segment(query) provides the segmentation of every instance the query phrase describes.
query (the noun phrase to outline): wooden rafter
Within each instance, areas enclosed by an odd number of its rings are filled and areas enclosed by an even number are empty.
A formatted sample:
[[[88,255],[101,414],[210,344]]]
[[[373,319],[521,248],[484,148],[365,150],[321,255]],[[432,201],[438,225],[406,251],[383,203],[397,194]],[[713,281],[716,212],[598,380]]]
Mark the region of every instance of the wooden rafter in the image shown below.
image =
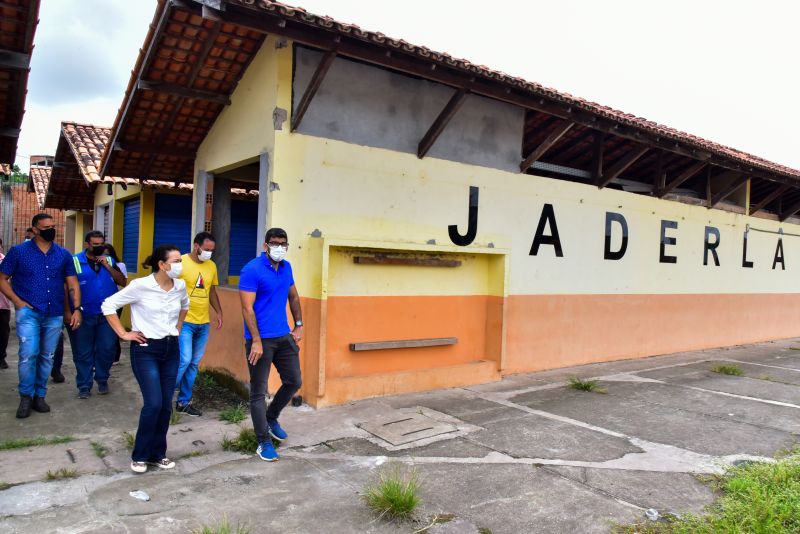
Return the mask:
[[[698,173],[707,166],[707,163],[702,161],[696,163],[687,169],[676,178],[668,183],[664,188],[659,191],[658,196],[663,198],[666,195]]]
[[[712,197],[712,168],[710,165],[706,167],[706,207],[711,207]]]
[[[297,107],[292,116],[291,127],[293,133],[299,126],[312,100],[323,81],[337,54],[335,50],[330,50],[325,52],[318,65]]]
[[[641,146],[636,149],[625,156],[611,167],[607,173],[595,181],[595,185],[599,188],[603,188],[624,172],[647,152],[651,148],[646,146],[642,147]]]
[[[29,70],[31,57],[30,54],[26,54],[9,50],[0,49],[0,68],[3,68],[19,70]]]
[[[215,93],[215,92],[186,87],[177,84],[157,81],[139,80],[136,87],[140,90],[158,92],[189,99],[203,100],[212,102],[227,106],[231,104],[230,98],[227,94]]]
[[[800,211],[800,201],[797,201],[788,208],[781,211],[779,217],[780,221],[784,221],[799,211]]]
[[[757,204],[755,206],[751,206],[749,210],[748,215],[752,215],[763,209],[779,196],[783,194],[792,187],[788,185],[783,185],[778,187],[773,191],[765,197]]]
[[[656,159],[655,171],[653,177],[653,189],[652,193],[654,196],[658,194],[659,191],[665,187],[665,179],[664,164],[665,154],[663,150],[659,150]]]
[[[595,183],[602,179],[603,172],[603,160],[604,156],[605,134],[596,130],[593,134],[594,138],[593,147],[593,155],[591,171],[592,175],[592,179]]]
[[[726,187],[712,196],[710,203],[710,208],[714,207],[746,183],[749,178],[749,175],[742,175],[738,177]]]
[[[564,136],[571,128],[575,126],[575,123],[570,121],[562,121],[561,123],[556,125],[555,129],[549,134],[545,140],[528,155],[520,165],[520,171],[525,172]]]
[[[148,143],[126,142],[118,142],[113,145],[113,150],[118,151],[143,153],[178,157],[188,159],[193,159],[196,153],[194,149],[167,146]]]
[[[423,158],[427,153],[455,114],[463,104],[468,93],[467,89],[457,89],[418,144],[418,158]]]

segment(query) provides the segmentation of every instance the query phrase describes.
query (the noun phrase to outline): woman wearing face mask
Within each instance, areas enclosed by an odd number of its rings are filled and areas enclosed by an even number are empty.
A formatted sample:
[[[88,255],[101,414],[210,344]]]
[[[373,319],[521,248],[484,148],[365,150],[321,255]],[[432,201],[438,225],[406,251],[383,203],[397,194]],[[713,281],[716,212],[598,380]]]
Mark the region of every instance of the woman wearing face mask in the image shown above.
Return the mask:
[[[153,274],[133,281],[127,286],[103,302],[102,311],[111,327],[120,338],[131,342],[131,364],[143,396],[143,403],[132,456],[131,469],[137,473],[144,473],[150,464],[163,469],[172,469],[176,464],[166,457],[166,438],[171,412],[171,402],[180,360],[178,335],[189,307],[189,301],[183,281],[179,278],[182,271],[181,254],[175,245],[160,245],[142,265],[146,268],[151,267]],[[115,312],[126,304],[130,304],[132,331],[127,332]]]

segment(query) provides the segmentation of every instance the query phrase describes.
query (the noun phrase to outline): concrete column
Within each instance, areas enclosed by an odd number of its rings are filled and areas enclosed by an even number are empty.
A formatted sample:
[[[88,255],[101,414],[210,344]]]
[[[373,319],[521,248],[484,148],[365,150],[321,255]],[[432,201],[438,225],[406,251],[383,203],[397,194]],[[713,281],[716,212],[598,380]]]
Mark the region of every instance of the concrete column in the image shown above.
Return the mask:
[[[1,187],[0,212],[0,221],[2,221],[2,231],[0,237],[2,240],[6,251],[10,249],[15,244],[13,234],[13,197],[11,187],[8,183],[2,183]]]
[[[231,193],[229,180],[218,177],[215,177],[213,183],[213,204],[212,217],[213,225],[212,232],[216,239],[216,247],[214,256],[214,260],[217,266],[219,283],[227,285],[230,261],[231,206]]]
[[[259,159],[259,187],[258,208],[257,225],[256,256],[259,256],[263,250],[264,236],[269,224],[269,199],[270,195],[269,178],[269,154],[265,152],[260,154]]]
[[[192,238],[198,233],[205,229],[206,215],[206,199],[208,186],[208,182],[212,175],[204,170],[200,170],[195,177],[194,182],[192,213]]]

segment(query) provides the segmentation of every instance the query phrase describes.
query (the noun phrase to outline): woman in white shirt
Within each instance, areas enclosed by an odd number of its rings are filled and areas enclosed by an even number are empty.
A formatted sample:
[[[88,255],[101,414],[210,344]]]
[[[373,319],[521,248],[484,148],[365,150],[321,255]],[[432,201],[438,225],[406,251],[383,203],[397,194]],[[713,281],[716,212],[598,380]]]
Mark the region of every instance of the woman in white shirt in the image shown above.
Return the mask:
[[[143,403],[132,456],[131,469],[138,473],[146,472],[149,464],[165,469],[172,469],[176,464],[166,457],[166,436],[169,426],[172,400],[180,361],[178,335],[189,307],[189,302],[184,281],[178,278],[182,270],[180,249],[173,245],[161,245],[143,262],[143,267],[152,269],[153,274],[135,280],[103,302],[102,311],[111,327],[120,338],[131,342],[130,357],[133,371],[142,391]],[[126,304],[130,304],[132,330],[127,333],[115,311]]]

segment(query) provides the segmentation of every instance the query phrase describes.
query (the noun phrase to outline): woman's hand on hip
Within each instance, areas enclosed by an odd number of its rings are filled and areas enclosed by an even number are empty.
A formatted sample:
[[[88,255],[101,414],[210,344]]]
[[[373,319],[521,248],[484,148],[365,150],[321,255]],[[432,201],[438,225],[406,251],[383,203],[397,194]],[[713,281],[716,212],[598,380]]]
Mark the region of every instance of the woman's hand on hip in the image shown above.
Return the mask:
[[[130,331],[120,336],[121,339],[129,341],[136,342],[140,344],[143,344],[147,342],[147,338],[145,337],[143,333],[135,331]]]

